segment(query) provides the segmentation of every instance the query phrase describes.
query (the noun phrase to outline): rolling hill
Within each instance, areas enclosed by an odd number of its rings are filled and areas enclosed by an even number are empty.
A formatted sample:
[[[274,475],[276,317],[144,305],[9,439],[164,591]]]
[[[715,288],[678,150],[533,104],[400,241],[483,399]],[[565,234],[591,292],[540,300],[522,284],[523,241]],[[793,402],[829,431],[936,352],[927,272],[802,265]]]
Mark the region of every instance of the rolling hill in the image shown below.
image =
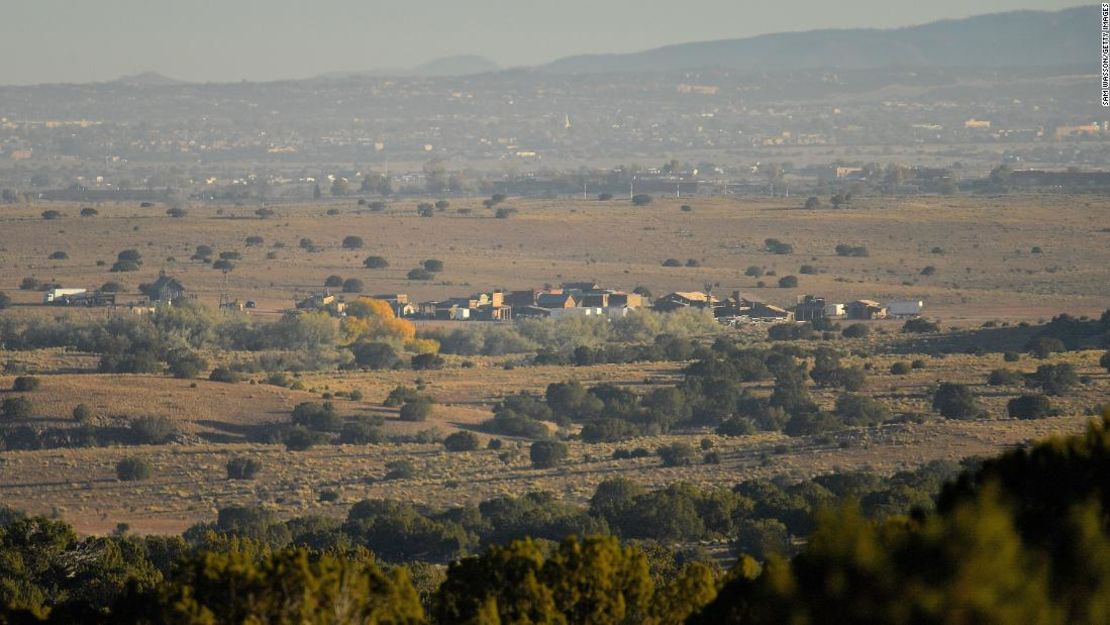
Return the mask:
[[[887,67],[1008,67],[1089,65],[1094,72],[1098,61],[1098,7],[1091,5],[1052,12],[1022,11],[990,14],[894,29],[846,29],[770,34],[741,39],[677,44],[634,53],[582,55],[567,57],[539,67],[541,71],[556,73],[597,73],[683,70],[712,67],[720,67],[744,71],[784,71],[827,68],[860,69]]]

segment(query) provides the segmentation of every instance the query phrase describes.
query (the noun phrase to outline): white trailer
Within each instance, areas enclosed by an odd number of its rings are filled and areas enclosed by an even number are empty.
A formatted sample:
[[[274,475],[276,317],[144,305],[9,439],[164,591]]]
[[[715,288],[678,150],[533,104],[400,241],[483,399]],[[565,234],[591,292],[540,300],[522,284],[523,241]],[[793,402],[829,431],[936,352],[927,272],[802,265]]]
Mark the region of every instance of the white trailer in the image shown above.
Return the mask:
[[[923,300],[906,300],[904,301],[892,301],[886,304],[888,316],[893,317],[913,317],[921,315],[925,306]]]
[[[54,288],[45,292],[44,297],[44,303],[49,304],[62,297],[70,296],[83,295],[87,293],[87,289],[81,288]]]

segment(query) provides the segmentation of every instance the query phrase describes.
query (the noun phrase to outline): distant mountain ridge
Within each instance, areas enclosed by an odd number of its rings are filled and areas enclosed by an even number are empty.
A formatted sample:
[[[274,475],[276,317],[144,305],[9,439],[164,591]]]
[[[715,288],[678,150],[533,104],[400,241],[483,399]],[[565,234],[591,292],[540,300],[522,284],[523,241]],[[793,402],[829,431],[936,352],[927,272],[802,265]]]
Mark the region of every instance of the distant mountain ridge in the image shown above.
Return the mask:
[[[634,53],[581,55],[566,57],[538,67],[540,71],[555,73],[592,73],[670,71],[717,67],[746,71],[784,71],[827,68],[862,69],[898,66],[911,67],[987,67],[1056,66],[1089,64],[1094,72],[1098,62],[1099,30],[1099,7],[1091,5],[1054,11],[1018,11],[980,15],[962,19],[936,21],[922,25],[890,29],[835,29],[769,34],[746,38],[671,45]]]

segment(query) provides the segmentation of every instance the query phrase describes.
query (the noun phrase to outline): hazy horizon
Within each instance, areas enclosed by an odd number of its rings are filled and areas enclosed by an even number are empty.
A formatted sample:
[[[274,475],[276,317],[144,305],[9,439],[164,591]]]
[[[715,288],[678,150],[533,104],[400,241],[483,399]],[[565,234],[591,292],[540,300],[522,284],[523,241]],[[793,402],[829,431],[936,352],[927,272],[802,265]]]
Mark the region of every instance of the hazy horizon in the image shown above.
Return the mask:
[[[1012,10],[1056,10],[1078,5],[1069,1],[987,0],[973,7],[951,0],[929,3],[865,1],[834,9],[810,0],[793,4],[790,10],[741,7],[726,0],[708,0],[698,12],[673,3],[647,7],[629,0],[616,0],[598,8],[583,0],[571,0],[555,5],[523,7],[505,0],[491,0],[476,8],[439,0],[409,6],[349,0],[332,0],[323,7],[307,7],[291,0],[244,0],[231,6],[208,0],[183,5],[137,0],[110,0],[73,6],[59,0],[45,0],[7,8],[7,18],[0,23],[0,55],[20,61],[0,65],[0,84],[79,83],[111,80],[148,71],[191,82],[263,81],[302,78],[323,74],[412,67],[435,59],[459,55],[481,55],[505,67],[533,65],[576,54],[629,52],[684,42],[739,38],[778,32],[833,28],[891,28]]]

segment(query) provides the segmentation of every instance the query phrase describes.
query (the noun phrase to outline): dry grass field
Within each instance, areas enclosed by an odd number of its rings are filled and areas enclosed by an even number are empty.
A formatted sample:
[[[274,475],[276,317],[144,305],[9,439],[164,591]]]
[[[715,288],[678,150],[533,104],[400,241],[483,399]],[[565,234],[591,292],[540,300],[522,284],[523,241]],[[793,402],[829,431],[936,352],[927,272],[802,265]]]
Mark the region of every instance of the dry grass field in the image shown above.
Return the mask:
[[[1110,264],[1110,235],[1105,226],[1110,197],[1048,195],[979,197],[863,198],[850,208],[801,210],[802,198],[754,200],[706,199],[658,199],[648,207],[632,207],[627,200],[509,200],[504,204],[520,210],[509,219],[497,219],[475,199],[453,200],[449,209],[427,219],[416,215],[416,200],[395,200],[384,213],[370,213],[350,200],[275,206],[276,216],[260,220],[252,207],[198,205],[178,220],[164,215],[165,206],[98,205],[98,217],[79,218],[80,204],[58,204],[6,209],[0,221],[0,287],[20,302],[38,302],[39,294],[15,291],[20,279],[30,275],[69,286],[93,287],[117,279],[131,289],[165,271],[179,278],[191,292],[213,303],[224,286],[224,274],[189,258],[200,244],[244,255],[227,278],[227,292],[239,300],[255,299],[263,312],[288,308],[297,296],[319,287],[330,274],[362,279],[370,293],[403,292],[422,300],[497,288],[520,289],[586,278],[626,289],[643,284],[656,293],[701,289],[705,282],[717,283],[716,292],[737,290],[772,303],[789,304],[801,293],[823,294],[834,300],[912,298],[926,299],[929,314],[957,324],[992,319],[1039,319],[1065,310],[1075,314],[1097,313],[1110,306],[1110,289],[1104,269]],[[743,273],[750,264],[801,277],[798,289],[777,289],[777,277],[764,277],[765,288]],[[405,273],[425,258],[441,258],[447,269],[433,282],[406,281]],[[140,272],[112,274],[108,270],[120,250],[139,249],[145,261]],[[764,239],[773,237],[794,245],[792,256],[772,255],[762,250]],[[833,249],[838,243],[867,246],[869,258],[838,258]],[[361,260],[371,254],[385,256],[391,265],[382,271],[362,268]],[[699,260],[700,267],[662,268],[659,263],[668,258]],[[365,239],[364,250],[343,250],[340,241],[351,233]],[[62,212],[62,219],[43,220],[39,214],[48,208]],[[304,237],[320,249],[311,253],[297,246]],[[817,275],[798,275],[803,263],[817,267]],[[247,247],[247,236],[262,236],[263,245]],[[68,260],[49,260],[54,251],[67,252]],[[936,267],[933,276],[920,275],[926,266]]]
[[[827,437],[791,438],[778,433],[729,438],[698,430],[603,444],[571,443],[569,463],[557,469],[535,470],[529,465],[527,441],[509,439],[501,452],[486,450],[451,453],[438,444],[323,445],[304,452],[288,452],[283,446],[237,443],[215,444],[201,440],[179,445],[4,452],[0,457],[0,495],[4,503],[38,513],[59,514],[83,532],[104,533],[123,521],[141,532],[178,532],[196,522],[211,520],[220,506],[260,503],[286,516],[313,513],[342,516],[352,502],[368,497],[398,498],[439,507],[474,504],[486,498],[541,489],[582,504],[601,480],[620,475],[656,488],[681,479],[703,486],[728,487],[745,479],[776,476],[799,479],[837,470],[862,469],[887,474],[935,460],[994,454],[1003,449],[1052,434],[1081,431],[1093,406],[1110,398],[1110,376],[1096,364],[1101,351],[1071,352],[1043,362],[1025,356],[1020,363],[1004,363],[1000,355],[958,355],[928,359],[925,367],[900,376],[887,372],[898,356],[877,356],[866,360],[873,367],[865,392],[884,401],[895,412],[929,412],[927,388],[938,380],[971,382],[991,418],[972,421],[941,420],[849,430]],[[286,419],[295,402],[319,398],[323,392],[359,388],[367,395],[363,402],[336,401],[342,415],[382,414],[385,432],[398,435],[433,428],[445,434],[457,429],[471,429],[490,416],[489,403],[502,394],[523,390],[541,391],[548,382],[576,378],[588,383],[610,381],[623,384],[664,383],[674,379],[676,364],[586,366],[582,367],[470,368],[449,367],[440,371],[326,374],[305,375],[303,379],[316,393],[261,385],[191,382],[147,376],[48,375],[35,395],[45,403],[44,414],[64,414],[80,396],[98,412],[165,415],[174,419],[185,432],[204,434],[228,433],[253,423]],[[1005,402],[1021,389],[985,386],[988,371],[1005,365],[1028,373],[1044,362],[1070,362],[1090,381],[1077,393],[1055,400],[1062,416],[1032,422],[1005,418]],[[654,448],[680,439],[698,444],[707,437],[721,455],[721,464],[665,469],[655,457],[617,461],[609,458],[615,448]],[[380,405],[387,390],[397,383],[412,384],[419,377],[442,403],[425,423],[398,422],[395,410]],[[148,458],[155,468],[154,478],[145,482],[120,482],[115,479],[114,464],[127,455]],[[264,470],[251,482],[225,480],[224,463],[237,454],[261,459]],[[383,481],[387,461],[407,459],[416,464],[417,478]],[[339,501],[324,503],[317,500],[324,488],[339,491]],[[835,393],[815,390],[815,399],[828,409]],[[758,392],[769,392],[769,384],[755,384]],[[10,387],[10,379],[0,378],[0,387]]]
[[[1053,196],[865,198],[849,209],[799,210],[803,198],[765,200],[661,199],[637,209],[626,201],[508,200],[520,213],[498,220],[476,200],[458,200],[430,219],[416,216],[414,200],[394,201],[384,213],[369,213],[350,200],[275,206],[276,216],[260,220],[252,207],[195,205],[183,219],[168,218],[164,206],[98,205],[98,217],[79,218],[80,204],[7,208],[0,218],[0,288],[17,302],[5,315],[56,314],[60,309],[39,305],[40,293],[16,289],[26,275],[68,286],[93,287],[115,279],[129,287],[125,300],[164,269],[204,301],[214,304],[224,287],[233,298],[258,301],[257,314],[274,316],[333,274],[362,279],[368,293],[403,292],[419,300],[500,288],[519,289],[587,278],[624,289],[643,284],[657,294],[715,283],[717,293],[740,290],[749,297],[786,305],[805,292],[836,300],[921,298],[946,327],[977,326],[986,320],[1034,321],[1065,311],[1078,316],[1110,309],[1110,234],[1105,227],[1110,198]],[[362,391],[362,400],[334,399],[339,414],[348,418],[381,416],[387,436],[477,429],[499,398],[517,391],[542,392],[548,383],[575,379],[643,388],[678,381],[682,362],[577,367],[505,366],[513,357],[448,358],[448,367],[435,371],[311,372],[298,375],[302,391],[267,384],[263,373],[234,384],[156,376],[94,374],[97,356],[69,351],[0,352],[0,362],[39,373],[43,385],[33,393],[38,426],[72,425],[72,408],[83,402],[103,425],[138,416],[168,416],[185,435],[180,445],[0,452],[0,502],[32,512],[61,515],[81,532],[106,533],[122,522],[141,532],[177,532],[231,504],[261,503],[286,516],[309,513],[342,516],[351,503],[365,497],[393,497],[442,507],[470,503],[494,496],[544,488],[570,501],[584,502],[602,479],[622,475],[654,487],[680,480],[726,488],[743,479],[781,475],[793,480],[839,469],[866,469],[888,474],[933,460],[991,454],[1036,437],[1081,430],[1092,407],[1110,398],[1110,381],[1096,351],[1070,352],[1042,361],[1003,362],[1001,354],[930,356],[884,354],[846,357],[845,364],[869,367],[866,392],[897,413],[930,413],[928,389],[940,380],[971,383],[991,418],[974,421],[943,420],[851,430],[825,437],[790,438],[779,433],[727,438],[704,431],[689,431],[610,444],[570,443],[570,461],[559,469],[533,470],[526,441],[506,440],[504,461],[495,450],[449,453],[439,444],[320,445],[302,453],[245,441],[250,427],[289,420],[293,406],[339,392]],[[1031,422],[1006,419],[1005,403],[1022,389],[985,386],[987,373],[1002,366],[1030,373],[1039,363],[1067,361],[1088,379],[1077,392],[1053,401],[1061,416]],[[614,448],[653,448],[678,439],[697,443],[707,437],[721,454],[721,464],[664,469],[656,457],[614,461]],[[418,384],[440,402],[427,422],[403,422],[382,402],[392,387]],[[146,456],[156,468],[149,482],[117,482],[114,466],[124,456]],[[200,244],[244,256],[227,276],[189,257]],[[254,481],[226,481],[224,463],[235,454],[260,457],[265,467]],[[900,322],[873,322],[871,337],[846,345],[876,354],[895,341]],[[433,282],[410,282],[404,275],[424,258],[440,258],[447,267]],[[139,273],[109,273],[119,250],[138,249],[145,260]],[[415,462],[417,478],[383,481],[386,462],[403,458]],[[867,246],[867,258],[841,258],[832,251],[838,243]],[[763,252],[763,240],[772,237],[794,245],[792,256]],[[927,362],[907,375],[891,375],[890,364],[919,358]],[[762,288],[743,273],[750,264],[775,272]],[[387,257],[390,268],[365,270],[361,260],[370,254]],[[699,267],[663,268],[659,263],[668,257],[699,260]],[[352,233],[365,239],[365,249],[344,251],[339,242]],[[775,288],[778,276],[799,275],[799,289]],[[834,392],[813,389],[814,397],[825,409],[833,406]],[[337,502],[319,502],[323,488],[340,492]],[[43,220],[39,213],[49,208],[64,213],[61,219]],[[306,252],[297,243],[310,238],[320,251]],[[247,236],[262,236],[263,245],[247,247]],[[800,275],[803,263],[817,268],[817,275]],[[11,375],[0,377],[0,390],[12,387]],[[67,252],[66,260],[49,260],[54,251]],[[72,314],[105,315],[94,308]],[[208,354],[214,362],[236,356]]]

